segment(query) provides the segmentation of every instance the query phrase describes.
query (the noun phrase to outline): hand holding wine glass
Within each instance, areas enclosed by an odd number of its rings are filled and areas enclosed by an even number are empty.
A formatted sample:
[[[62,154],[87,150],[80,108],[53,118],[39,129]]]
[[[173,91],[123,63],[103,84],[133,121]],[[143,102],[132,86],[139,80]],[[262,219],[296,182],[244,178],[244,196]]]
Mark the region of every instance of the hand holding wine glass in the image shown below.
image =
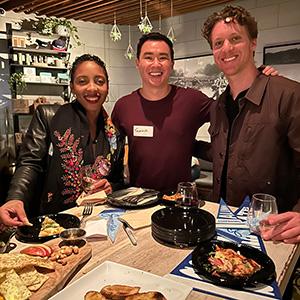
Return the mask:
[[[87,194],[91,194],[95,192],[99,191],[99,188],[96,186],[99,181],[109,174],[110,170],[110,163],[107,159],[102,156],[98,156],[95,161],[93,165],[86,165],[81,167],[80,172],[81,184],[83,191]],[[102,184],[105,186],[105,183]]]
[[[261,230],[263,230],[265,225],[263,221],[265,219],[270,215],[273,214],[277,214],[278,212],[277,206],[276,199],[274,196],[267,194],[261,193],[257,193],[252,196],[252,198],[248,213],[248,223],[250,232],[258,234],[260,234]]]

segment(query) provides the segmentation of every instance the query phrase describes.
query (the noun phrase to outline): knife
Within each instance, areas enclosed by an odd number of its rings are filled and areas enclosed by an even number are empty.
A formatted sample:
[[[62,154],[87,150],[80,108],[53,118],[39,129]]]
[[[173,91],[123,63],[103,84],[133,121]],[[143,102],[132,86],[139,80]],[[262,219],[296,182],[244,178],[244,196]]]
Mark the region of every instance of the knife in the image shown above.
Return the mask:
[[[132,229],[128,223],[124,220],[120,218],[119,217],[119,221],[122,223],[123,227],[124,230],[127,236],[132,244],[132,245],[137,246],[137,240],[132,230]]]

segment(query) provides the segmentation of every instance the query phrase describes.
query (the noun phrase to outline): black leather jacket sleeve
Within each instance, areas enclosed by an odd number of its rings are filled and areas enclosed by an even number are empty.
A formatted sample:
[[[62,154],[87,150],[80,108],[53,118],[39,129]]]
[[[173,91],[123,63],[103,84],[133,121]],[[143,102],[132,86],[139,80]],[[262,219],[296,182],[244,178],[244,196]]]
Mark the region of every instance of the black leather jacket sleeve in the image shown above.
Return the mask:
[[[34,203],[35,205],[28,203],[37,197],[34,197],[38,190],[42,188],[43,181],[47,163],[48,154],[48,150],[50,143],[49,122],[52,118],[59,107],[59,105],[44,105],[42,106],[38,106],[34,114],[20,150],[18,158],[16,171],[12,179],[8,194],[7,201],[13,199],[22,200],[27,208],[30,207],[36,207],[37,210],[40,204]]]
[[[120,134],[117,138],[117,144],[118,146],[116,151],[117,151],[110,175],[109,175],[107,179],[111,184],[113,191],[118,190],[122,188],[124,188],[124,152],[125,138],[121,135]]]

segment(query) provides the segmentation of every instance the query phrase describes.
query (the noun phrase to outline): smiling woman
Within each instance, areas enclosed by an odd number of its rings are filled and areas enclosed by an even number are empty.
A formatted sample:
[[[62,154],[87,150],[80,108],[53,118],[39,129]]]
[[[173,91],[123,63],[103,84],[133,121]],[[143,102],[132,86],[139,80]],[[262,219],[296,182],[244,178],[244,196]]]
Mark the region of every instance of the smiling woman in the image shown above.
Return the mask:
[[[25,224],[27,220],[25,212],[30,216],[37,216],[43,214],[56,213],[76,205],[76,201],[82,192],[81,180],[80,176],[82,167],[86,165],[92,165],[97,161],[104,158],[108,161],[107,166],[109,166],[106,175],[96,179],[91,188],[91,193],[102,190],[107,194],[121,187],[123,183],[123,169],[124,141],[110,120],[102,105],[106,98],[108,91],[108,76],[104,62],[97,56],[85,54],[76,59],[71,69],[71,89],[76,98],[73,102],[61,106],[55,105],[41,105],[36,111],[21,149],[18,167],[13,178],[8,195],[8,200],[0,209],[0,221],[11,226],[20,226]]]

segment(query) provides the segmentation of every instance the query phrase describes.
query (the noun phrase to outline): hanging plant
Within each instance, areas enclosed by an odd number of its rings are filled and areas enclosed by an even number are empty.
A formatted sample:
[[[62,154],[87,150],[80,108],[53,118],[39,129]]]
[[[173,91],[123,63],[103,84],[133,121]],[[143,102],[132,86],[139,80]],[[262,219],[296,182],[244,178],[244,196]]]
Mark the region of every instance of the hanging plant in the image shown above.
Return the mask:
[[[149,18],[147,14],[147,0],[145,0],[145,17],[143,17],[142,12],[142,0],[140,0],[140,10],[141,20],[139,24],[138,23],[138,27],[141,32],[141,33],[146,34],[150,33],[152,31],[153,27]]]
[[[171,41],[173,44],[176,40],[176,38],[175,33],[173,27],[171,26],[168,32],[167,36]],[[173,19],[173,0],[171,0],[171,19]]]
[[[125,55],[125,59],[126,58],[129,60],[133,59],[135,55],[134,50],[131,44],[131,37],[130,24],[128,27],[128,34],[129,38],[128,45],[127,49],[124,55]]]
[[[26,88],[26,83],[24,79],[24,75],[22,72],[18,72],[16,73],[12,73],[10,76],[8,81],[10,89],[12,94],[16,95],[17,94],[22,94]]]
[[[114,13],[114,24],[111,30],[110,35],[111,40],[115,42],[119,40],[121,40],[122,35],[120,30],[117,25],[116,17],[116,13]]]

